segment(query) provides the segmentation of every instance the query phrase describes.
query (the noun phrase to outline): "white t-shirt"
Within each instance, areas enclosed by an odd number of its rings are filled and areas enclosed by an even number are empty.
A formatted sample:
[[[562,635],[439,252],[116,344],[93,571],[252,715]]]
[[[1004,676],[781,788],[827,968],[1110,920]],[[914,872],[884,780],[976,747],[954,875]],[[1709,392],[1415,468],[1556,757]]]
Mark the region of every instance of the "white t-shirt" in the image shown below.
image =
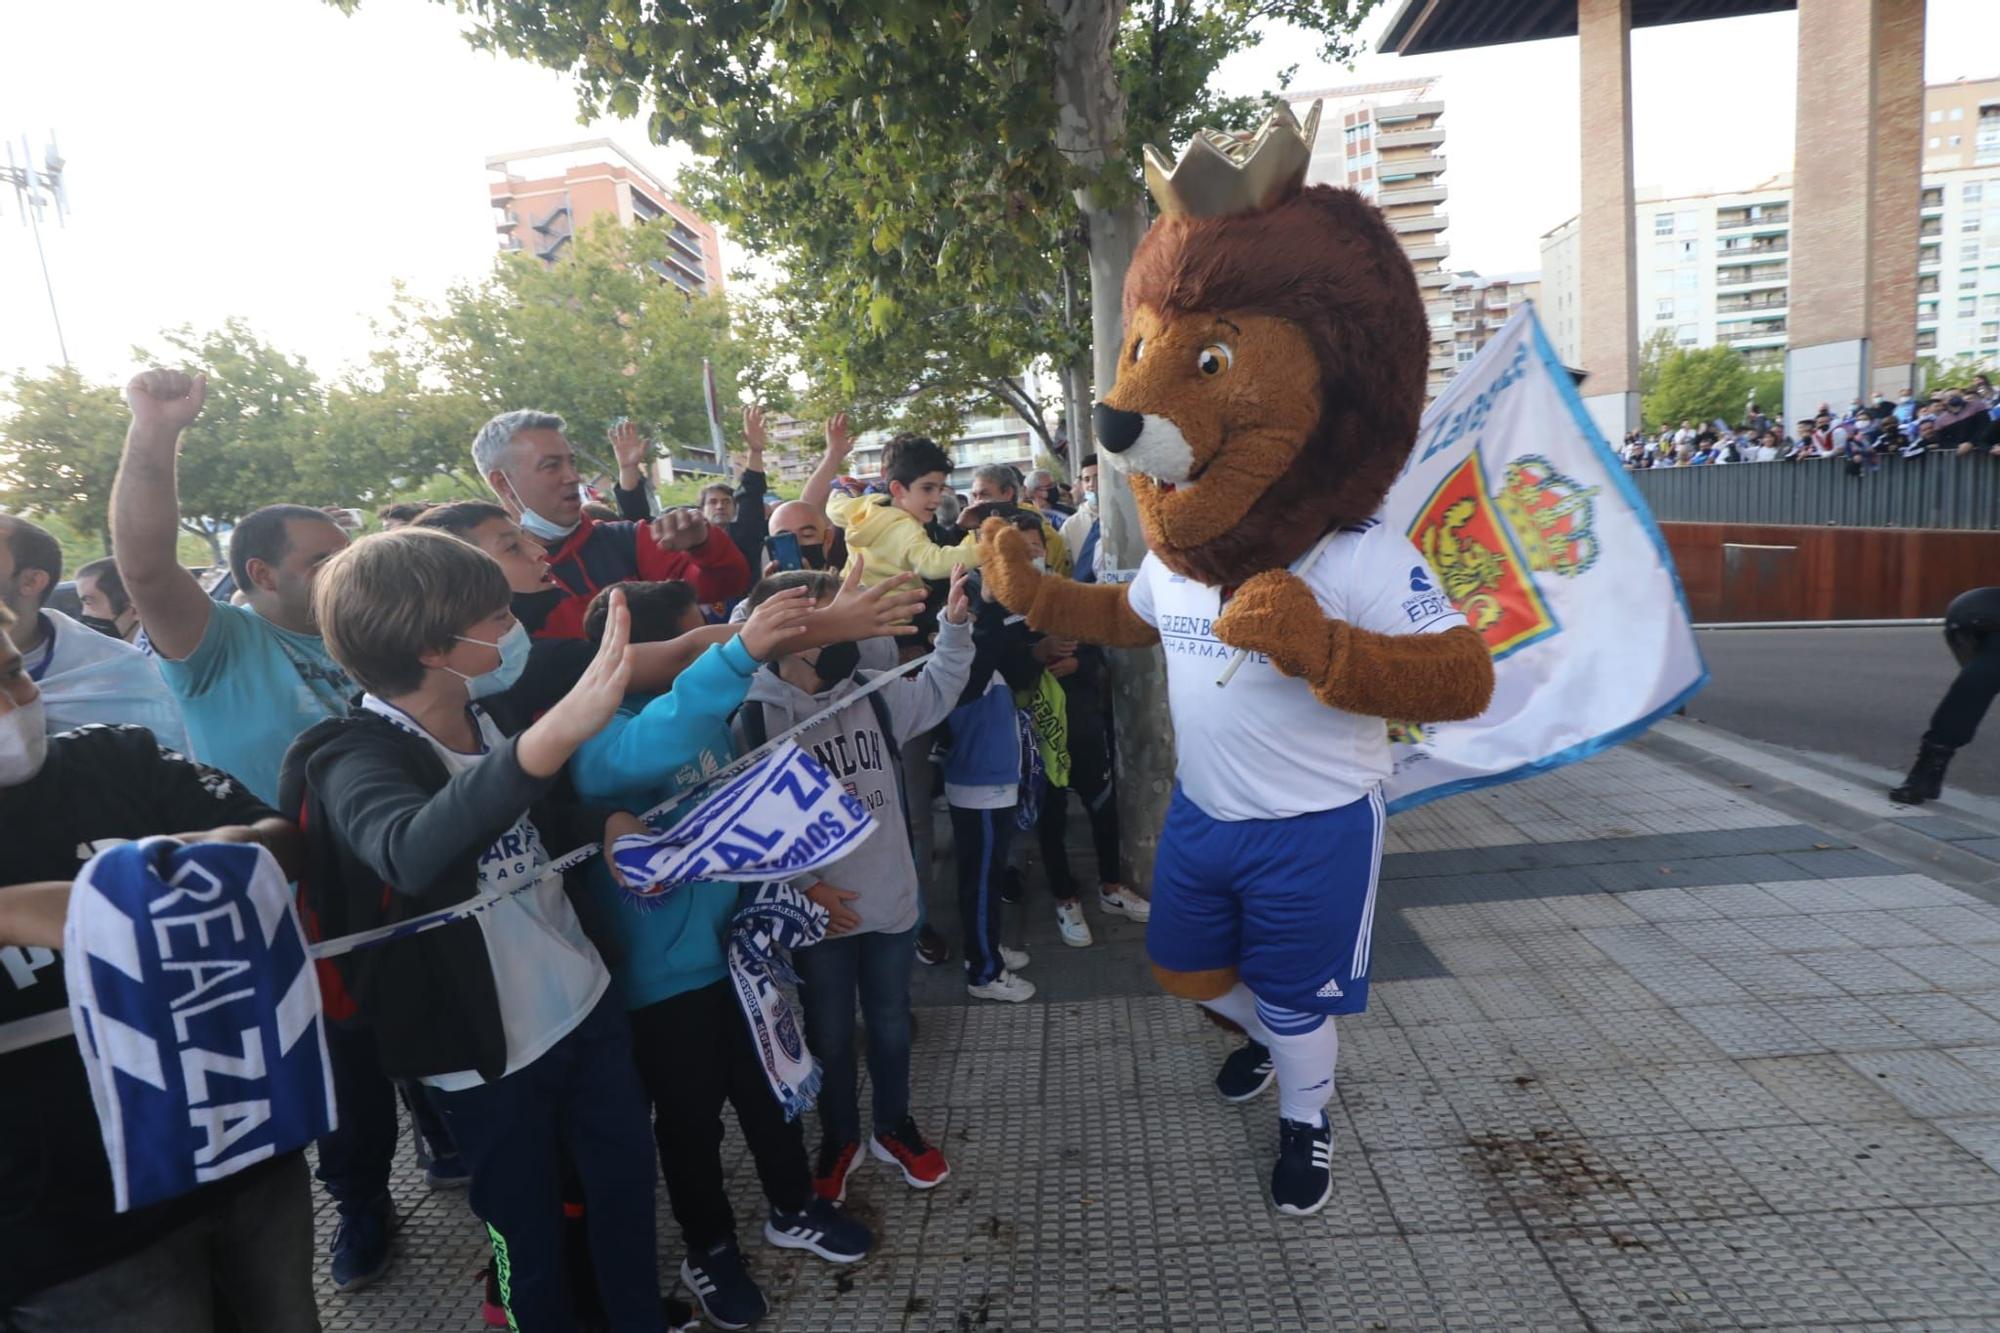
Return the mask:
[[[500,1007],[507,1048],[506,1074],[512,1074],[537,1060],[588,1016],[608,987],[609,972],[580,925],[559,875],[538,873],[551,861],[535,825],[525,814],[482,855],[479,866],[480,895],[501,895],[533,877],[539,880],[532,889],[506,896],[473,916],[482,931]],[[478,765],[505,737],[477,705],[471,708],[483,741],[481,754],[460,753],[438,742],[398,708],[366,695],[363,707],[425,737],[453,775]],[[444,1091],[459,1091],[486,1082],[475,1070],[426,1077],[421,1081]]]
[[[1213,622],[1222,612],[1221,590],[1175,575],[1149,552],[1129,590],[1133,611],[1159,630],[1165,652],[1171,717],[1175,728],[1178,780],[1187,797],[1210,817],[1225,821],[1284,818],[1336,808],[1358,800],[1391,774],[1391,757],[1384,719],[1336,710],[1316,699],[1306,681],[1282,675],[1263,654],[1252,654],[1223,689],[1215,684],[1236,652],[1213,634]],[[1440,632],[1466,623],[1410,540],[1372,521],[1337,533],[1302,574],[1327,616],[1373,632],[1393,635]]]

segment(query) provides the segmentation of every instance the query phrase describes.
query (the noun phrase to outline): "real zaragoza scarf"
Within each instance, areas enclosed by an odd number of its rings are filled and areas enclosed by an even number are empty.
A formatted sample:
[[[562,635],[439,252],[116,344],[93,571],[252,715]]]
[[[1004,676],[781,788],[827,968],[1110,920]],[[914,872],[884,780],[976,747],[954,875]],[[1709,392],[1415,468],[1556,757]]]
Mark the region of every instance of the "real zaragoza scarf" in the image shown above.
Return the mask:
[[[284,875],[268,851],[254,844],[184,844],[156,837],[109,848],[86,863],[74,884],[64,937],[64,965],[74,1027],[89,1078],[120,1213],[173,1197],[304,1145],[332,1130],[337,1118],[317,982]]]
[[[728,947],[731,983],[750,1028],[756,1052],[788,1121],[795,1119],[817,1099],[823,1072],[806,1045],[793,1011],[779,983],[797,984],[797,978],[779,951],[809,947],[825,937],[829,913],[785,883],[763,883],[732,918]]]

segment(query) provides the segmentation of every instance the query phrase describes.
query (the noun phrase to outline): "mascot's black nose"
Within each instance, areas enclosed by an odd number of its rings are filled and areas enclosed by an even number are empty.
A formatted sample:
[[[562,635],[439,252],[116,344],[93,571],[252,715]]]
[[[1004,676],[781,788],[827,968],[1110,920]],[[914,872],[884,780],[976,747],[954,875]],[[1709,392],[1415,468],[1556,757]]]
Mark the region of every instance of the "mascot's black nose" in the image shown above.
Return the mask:
[[[1093,414],[1094,431],[1098,444],[1115,453],[1122,453],[1138,439],[1144,424],[1144,415],[1117,409],[1099,401],[1094,407]]]

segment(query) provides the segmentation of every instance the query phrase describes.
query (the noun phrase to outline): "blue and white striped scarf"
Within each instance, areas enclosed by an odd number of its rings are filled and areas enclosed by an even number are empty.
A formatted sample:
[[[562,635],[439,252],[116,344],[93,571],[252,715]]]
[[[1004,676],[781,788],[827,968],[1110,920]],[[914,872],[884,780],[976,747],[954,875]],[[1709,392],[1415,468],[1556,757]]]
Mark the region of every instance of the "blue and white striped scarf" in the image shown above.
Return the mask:
[[[83,866],[74,884],[64,935],[64,965],[73,1021],[93,1095],[120,1213],[174,1197],[304,1145],[332,1130],[337,1118],[318,986],[284,875],[268,851],[254,844],[184,844],[156,836],[104,850]]]

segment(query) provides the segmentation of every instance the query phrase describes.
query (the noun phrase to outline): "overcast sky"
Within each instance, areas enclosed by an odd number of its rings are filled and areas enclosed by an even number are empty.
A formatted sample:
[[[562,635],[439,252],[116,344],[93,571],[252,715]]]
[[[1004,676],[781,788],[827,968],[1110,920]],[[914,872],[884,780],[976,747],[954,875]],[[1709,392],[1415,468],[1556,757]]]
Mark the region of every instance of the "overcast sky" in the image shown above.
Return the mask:
[[[558,75],[471,52],[452,10],[414,0],[367,0],[352,19],[315,0],[94,0],[87,4],[0,0],[0,136],[30,135],[37,159],[52,128],[69,163],[70,221],[43,230],[70,355],[90,375],[129,374],[130,346],[179,321],[207,326],[235,314],[325,371],[360,357],[396,277],[426,295],[486,268],[494,249],[484,160],[498,152],[608,133],[666,175],[676,156],[647,144],[639,122],[577,125],[574,98]],[[1445,79],[1451,266],[1498,272],[1539,266],[1538,236],[1576,211],[1576,42],[1564,40],[1413,60],[1367,55],[1355,71],[1306,66],[1295,88],[1430,73]],[[1644,30],[1634,36],[1637,180],[1676,189],[1747,185],[1790,164],[1794,114],[1794,15],[1777,15]],[[32,237],[10,192],[0,192],[0,371],[58,360]],[[2000,74],[1991,0],[1929,0],[1928,79]],[[1263,91],[1300,45],[1277,37],[1223,69],[1230,91]]]

